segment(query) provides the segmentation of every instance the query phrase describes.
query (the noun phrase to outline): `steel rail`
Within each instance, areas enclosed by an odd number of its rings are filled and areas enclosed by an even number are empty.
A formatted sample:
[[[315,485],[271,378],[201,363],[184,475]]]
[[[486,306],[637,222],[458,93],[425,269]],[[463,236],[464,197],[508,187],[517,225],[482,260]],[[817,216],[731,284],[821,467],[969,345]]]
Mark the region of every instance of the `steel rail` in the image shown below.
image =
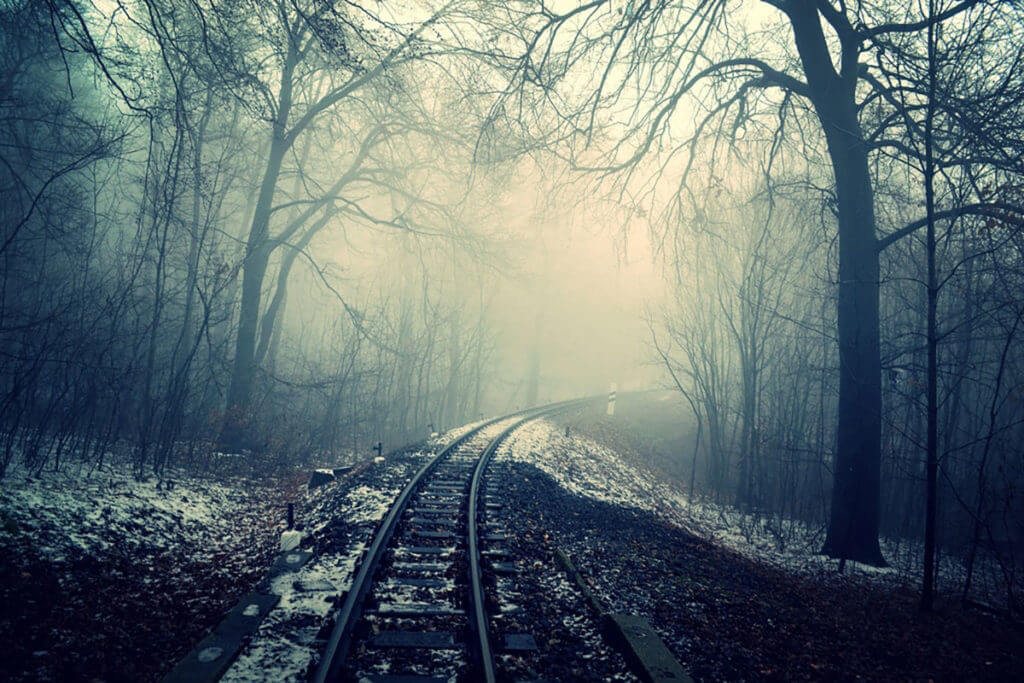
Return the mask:
[[[485,452],[493,453],[497,446],[514,428],[545,413],[568,408],[576,404],[594,399],[574,399],[539,408],[521,410],[489,420],[472,429],[452,442],[420,469],[402,490],[384,519],[368,549],[337,616],[334,627],[326,643],[316,670],[311,679],[315,683],[325,683],[338,680],[352,641],[352,634],[362,612],[362,606],[373,582],[373,578],[382,560],[399,521],[407,506],[412,494],[426,475],[439,463],[459,447],[488,427],[502,421],[526,414],[528,416],[505,431],[489,444]],[[477,568],[476,574],[479,581],[479,562],[474,553],[470,553],[471,563],[476,562]],[[470,524],[473,544],[476,543],[475,525]],[[493,677],[493,658],[487,657],[490,667]],[[488,638],[486,630],[486,614],[484,614],[484,637]],[[471,497],[470,504],[474,504],[475,497]],[[486,644],[488,653],[490,640]],[[474,482],[478,482],[474,472]],[[477,604],[482,608],[482,600]]]
[[[423,478],[442,460],[457,448],[487,427],[509,417],[503,416],[488,421],[474,428],[452,442],[420,469],[402,490],[386,516],[367,551],[336,618],[335,625],[322,653],[317,669],[311,680],[317,683],[324,683],[338,679],[350,644],[353,630],[362,612],[362,606],[377,569],[412,494]]]
[[[482,680],[486,683],[496,683],[496,676],[493,654],[490,641],[489,621],[484,600],[482,568],[480,562],[478,531],[478,504],[480,483],[489,463],[497,449],[511,433],[527,422],[537,419],[543,416],[569,409],[597,399],[589,398],[572,400],[546,406],[530,413],[507,428],[488,444],[478,461],[472,477],[469,496],[467,529],[468,537],[467,552],[469,563],[471,609],[472,615],[471,628],[477,639],[477,653]]]

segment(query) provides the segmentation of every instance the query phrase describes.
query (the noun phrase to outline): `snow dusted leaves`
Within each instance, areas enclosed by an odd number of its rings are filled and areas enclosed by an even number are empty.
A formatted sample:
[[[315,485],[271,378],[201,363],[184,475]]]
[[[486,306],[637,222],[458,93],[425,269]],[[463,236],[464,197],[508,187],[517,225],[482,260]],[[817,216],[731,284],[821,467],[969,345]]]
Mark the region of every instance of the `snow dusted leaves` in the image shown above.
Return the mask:
[[[583,434],[573,433],[567,438],[564,427],[546,419],[540,419],[528,423],[516,431],[499,449],[497,457],[531,464],[550,476],[569,492],[591,499],[653,513],[667,522],[757,561],[768,562],[792,572],[817,575],[834,572],[834,562],[817,554],[821,541],[820,531],[798,521],[755,518],[728,507],[698,498],[692,503],[662,475],[657,474],[639,461],[643,456],[629,457]],[[894,569],[878,569],[850,563],[849,570],[865,577],[896,579]]]
[[[108,552],[116,547],[122,551],[143,550],[157,552],[187,541],[202,546],[205,540],[232,533],[237,506],[245,505],[250,495],[241,486],[237,488],[206,480],[190,479],[179,481],[172,491],[159,490],[155,480],[138,481],[121,469],[105,468],[79,476],[73,471],[47,474],[40,477],[8,476],[0,493],[0,506],[7,522],[0,529],[0,537],[6,545],[17,541],[31,543],[49,562],[58,563],[76,560],[82,556]]]
[[[281,600],[262,623],[253,639],[221,680],[228,682],[261,680],[292,681],[303,680],[306,670],[317,651],[315,638],[325,618],[331,610],[333,597],[350,586],[358,558],[364,547],[362,543],[355,543],[346,554],[321,556],[296,572],[279,575],[271,583],[270,592],[281,596]]]
[[[61,472],[29,477],[19,472],[9,473],[0,492],[0,545],[8,549],[7,562],[0,569],[0,599],[7,607],[0,615],[0,639],[8,646],[0,662],[0,679],[31,680],[108,679],[154,680],[158,678],[218,621],[237,596],[251,589],[265,572],[284,520],[284,501],[294,500],[296,482],[288,477],[258,480],[236,478],[216,480],[174,474],[175,485],[169,490],[153,481],[136,481],[127,467],[77,468],[73,462]]]
[[[399,491],[398,489],[392,490],[391,488],[383,489],[363,485],[352,489],[345,494],[343,507],[347,510],[345,517],[348,522],[353,524],[368,522],[376,522],[382,519],[393,502]]]
[[[685,502],[679,494],[653,474],[625,461],[618,453],[587,437],[577,435],[565,436],[564,428],[546,419],[540,419],[527,423],[515,431],[498,450],[497,457],[532,464],[553,478],[565,489],[578,495],[626,507],[636,508],[655,513],[676,525],[686,526],[688,518]]]

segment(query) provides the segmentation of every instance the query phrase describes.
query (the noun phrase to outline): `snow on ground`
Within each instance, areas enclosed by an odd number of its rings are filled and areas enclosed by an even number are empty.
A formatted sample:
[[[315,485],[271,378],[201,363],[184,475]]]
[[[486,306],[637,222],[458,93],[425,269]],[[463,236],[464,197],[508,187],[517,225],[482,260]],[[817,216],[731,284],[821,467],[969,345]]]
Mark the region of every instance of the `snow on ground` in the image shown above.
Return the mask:
[[[46,560],[57,564],[80,560],[83,555],[103,554],[115,549],[121,551],[144,550],[152,552],[179,545],[184,537],[201,552],[206,541],[230,532],[234,528],[233,518],[237,507],[245,505],[251,496],[245,487],[182,475],[173,477],[175,483],[170,491],[155,479],[137,481],[126,468],[108,465],[96,469],[80,470],[73,468],[32,477],[20,472],[12,472],[4,479],[0,493],[0,512],[4,522],[0,527],[0,545],[29,542]]]
[[[427,443],[438,450],[443,447],[464,435],[473,429],[483,424],[486,420],[480,420],[457,427],[453,428],[441,434],[433,434]]]
[[[255,636],[221,680],[229,683],[260,680],[291,681],[304,680],[307,668],[318,650],[315,638],[325,618],[331,610],[335,596],[350,586],[360,554],[365,546],[355,542],[346,554],[320,556],[296,572],[283,573],[271,582],[270,592],[282,598],[261,624]]]
[[[273,579],[268,589],[282,597],[228,675],[228,680],[300,680],[315,652],[314,638],[332,608],[332,601],[348,588],[362,552],[395,496],[437,448],[468,432],[477,422],[436,436],[424,450],[393,453],[382,463],[369,463],[340,480],[304,494],[296,480],[193,477],[175,471],[171,488],[153,479],[137,481],[126,464],[84,467],[71,463],[61,472],[31,476],[13,469],[0,484],[0,545],[8,554],[0,570],[0,598],[7,607],[0,614],[0,640],[5,641],[5,657],[0,657],[0,678],[44,680],[75,678],[153,680],[170,668],[238,599],[265,575],[283,525],[285,502],[296,502],[296,517],[306,535],[303,546],[319,553],[305,568]],[[798,572],[834,574],[834,565],[816,554],[822,532],[791,521],[758,519],[703,500],[688,504],[685,495],[634,457],[623,455],[584,435],[565,435],[565,427],[539,419],[517,429],[499,450],[499,457],[532,464],[578,496],[645,511],[752,558]],[[907,570],[875,570],[857,566],[854,572],[870,580],[903,581]],[[888,558],[920,556],[914,548],[883,543]]]
[[[330,600],[347,589],[366,543],[398,492],[433,453],[425,450],[397,452],[381,462],[362,463],[362,471],[309,492],[293,477],[284,488],[281,480],[189,476],[182,472],[169,473],[174,485],[153,479],[138,481],[124,462],[95,468],[70,463],[60,472],[31,476],[13,469],[0,484],[0,546],[13,550],[0,576],[8,578],[2,592],[14,605],[0,615],[0,639],[13,638],[12,669],[0,664],[0,677],[62,679],[68,667],[83,666],[83,673],[106,679],[128,660],[145,663],[128,678],[150,681],[166,671],[217,622],[241,594],[253,589],[266,574],[284,524],[286,503],[295,503],[295,518],[305,534],[303,546],[319,552],[300,572],[282,575],[263,588],[283,597],[232,671],[236,680],[251,679],[254,671],[276,671],[275,679],[300,678],[314,653],[313,640],[331,606]],[[42,569],[59,591],[39,589],[40,595],[28,595],[23,584]],[[109,622],[123,621],[122,613],[135,611],[123,625],[131,635],[111,644],[103,633],[115,633]],[[162,634],[170,623],[179,625],[155,647],[148,634]],[[469,428],[443,434],[435,440],[444,444]]]
[[[294,476],[261,478],[194,476],[171,470],[164,481],[135,479],[130,464],[118,461],[99,467],[69,461],[61,471],[31,475],[15,468],[0,482],[0,546],[6,550],[0,570],[0,639],[6,646],[0,661],[0,680],[154,680],[167,671],[218,620],[239,595],[251,589],[265,572],[284,523],[285,501],[294,500],[298,484]]]
[[[572,432],[566,437],[565,427],[546,419],[538,419],[525,424],[514,432],[498,450],[498,457],[532,464],[553,478],[565,489],[580,496],[653,513],[668,522],[755,560],[770,563],[796,573],[818,576],[835,573],[836,561],[818,554],[825,530],[811,527],[799,521],[757,517],[698,497],[691,504],[684,494],[661,476],[589,437]],[[921,556],[920,550],[889,539],[882,539],[883,555],[900,559],[889,568],[877,568],[852,562],[847,565],[848,574],[868,580],[881,580],[895,584],[913,583],[920,572],[913,559]],[[946,561],[940,568],[940,585],[956,586],[961,581],[959,564]]]
[[[587,437],[574,434],[566,437],[564,428],[546,419],[539,419],[527,423],[516,430],[497,450],[497,457],[532,464],[556,480],[564,488],[578,495],[626,507],[633,507],[657,514],[671,522],[688,528],[689,519],[685,504],[673,489],[650,472],[641,471],[611,449]]]
[[[303,681],[319,647],[315,639],[339,596],[349,589],[364,550],[398,494],[410,479],[434,454],[432,449],[401,451],[355,474],[311,491],[304,500],[301,522],[309,534],[303,546],[315,548],[317,555],[298,572],[284,574],[271,581],[270,592],[281,596],[281,602],[272,610],[224,677],[225,681],[271,680],[280,681]],[[469,426],[450,431],[432,440],[435,447],[448,443],[467,431]]]
[[[397,495],[397,491],[377,489],[366,485],[362,485],[351,490],[344,496],[344,503],[348,511],[346,515],[347,521],[351,523],[370,522],[376,522],[383,518]]]

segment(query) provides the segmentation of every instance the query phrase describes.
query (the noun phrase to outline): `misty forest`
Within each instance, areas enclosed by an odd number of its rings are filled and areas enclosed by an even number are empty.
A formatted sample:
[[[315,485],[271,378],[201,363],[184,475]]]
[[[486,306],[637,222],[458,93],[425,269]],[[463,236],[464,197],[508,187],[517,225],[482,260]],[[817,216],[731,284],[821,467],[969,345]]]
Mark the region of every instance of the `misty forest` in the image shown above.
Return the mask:
[[[0,3],[0,633],[0,677],[9,680],[181,681],[870,680],[1022,680],[1024,616],[1024,3],[1017,0],[5,0]]]

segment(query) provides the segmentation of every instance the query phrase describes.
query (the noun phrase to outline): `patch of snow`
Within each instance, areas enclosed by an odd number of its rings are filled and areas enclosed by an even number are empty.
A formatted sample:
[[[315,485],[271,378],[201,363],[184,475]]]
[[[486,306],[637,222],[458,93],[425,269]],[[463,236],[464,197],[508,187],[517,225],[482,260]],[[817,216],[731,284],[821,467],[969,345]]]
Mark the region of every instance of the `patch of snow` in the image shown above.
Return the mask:
[[[316,636],[324,620],[331,611],[334,597],[350,587],[354,572],[365,545],[355,542],[345,553],[326,555],[315,559],[297,571],[280,574],[271,581],[270,593],[281,596],[280,601],[259,626],[257,631],[221,680],[227,682],[238,682],[258,680],[291,681],[305,681],[306,670],[318,651]],[[320,589],[325,586],[333,586],[333,592]]]
[[[380,489],[363,485],[349,490],[344,497],[343,507],[346,511],[345,515],[346,521],[352,524],[375,522],[383,519],[398,493],[399,489]]]
[[[441,433],[433,432],[430,438],[430,444],[435,447],[447,445],[488,420],[484,419],[473,422],[457,427],[451,429]]]
[[[287,530],[281,533],[279,551],[286,552],[298,548],[303,538],[303,534],[301,531],[293,530]]]
[[[672,488],[657,478],[653,473],[640,471],[614,451],[584,436],[574,435],[566,436],[563,428],[546,419],[538,419],[524,424],[505,440],[496,453],[496,458],[529,463],[551,476],[564,488],[581,496],[626,507],[633,507],[657,514],[676,524],[687,527],[688,516],[684,505],[679,504]]]
[[[123,467],[106,466],[81,473],[73,469],[34,477],[16,471],[5,478],[0,493],[0,504],[6,523],[0,526],[0,544],[31,543],[50,562],[61,563],[111,551],[115,541],[122,551],[158,551],[180,544],[185,536],[202,545],[204,539],[231,533],[234,510],[246,503],[248,495],[243,487],[231,487],[206,479],[182,477],[176,479],[173,490],[168,490],[155,480],[137,480]]]

